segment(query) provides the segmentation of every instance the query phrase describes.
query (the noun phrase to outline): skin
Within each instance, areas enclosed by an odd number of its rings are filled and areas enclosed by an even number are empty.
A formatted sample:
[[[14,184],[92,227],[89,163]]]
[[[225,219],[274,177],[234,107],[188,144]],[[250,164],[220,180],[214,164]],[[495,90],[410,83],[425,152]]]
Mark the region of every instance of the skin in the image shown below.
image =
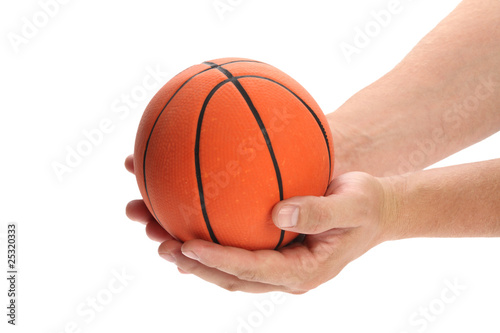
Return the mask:
[[[382,242],[415,237],[500,237],[500,159],[422,171],[426,167],[500,130],[500,0],[472,0],[463,2],[416,46],[401,63],[380,79],[356,94],[328,117],[335,145],[335,176],[324,197],[294,197],[278,203],[272,213],[274,223],[281,229],[307,234],[303,241],[293,243],[278,251],[269,250],[251,251],[218,245],[201,239],[182,243],[174,239],[154,220],[142,200],[131,201],[126,208],[128,218],[146,224],[146,233],[152,239],[161,243],[158,250],[161,257],[176,264],[181,273],[190,273],[230,291],[260,292],[281,291],[297,294],[306,292],[335,277],[347,264]],[[124,164],[133,174],[133,156],[129,156]]]

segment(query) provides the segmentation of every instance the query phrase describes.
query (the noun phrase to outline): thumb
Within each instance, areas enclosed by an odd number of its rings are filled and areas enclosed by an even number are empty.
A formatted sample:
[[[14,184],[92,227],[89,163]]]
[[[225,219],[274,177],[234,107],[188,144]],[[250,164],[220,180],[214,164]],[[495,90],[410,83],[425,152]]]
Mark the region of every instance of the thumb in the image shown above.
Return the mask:
[[[282,201],[275,205],[272,212],[272,218],[274,223],[278,228],[289,231],[305,234],[317,234],[335,228],[341,228],[352,227],[346,218],[347,209],[350,205],[340,196],[337,197],[332,195],[325,197],[317,197],[311,196],[295,197]]]

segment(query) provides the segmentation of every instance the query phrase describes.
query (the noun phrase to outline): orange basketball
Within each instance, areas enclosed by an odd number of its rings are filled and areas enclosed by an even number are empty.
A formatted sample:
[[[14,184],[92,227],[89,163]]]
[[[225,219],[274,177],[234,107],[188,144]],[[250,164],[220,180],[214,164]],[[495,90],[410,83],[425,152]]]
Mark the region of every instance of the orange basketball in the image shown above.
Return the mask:
[[[277,249],[292,241],[298,234],[278,229],[272,222],[271,213],[273,206],[281,200],[296,196],[323,195],[331,180],[333,169],[333,151],[332,138],[326,119],[319,106],[305,89],[288,75],[265,63],[242,58],[223,58],[189,67],[166,83],[149,103],[139,125],[135,146],[135,171],[140,191],[149,210],[159,223],[173,236],[181,241],[196,239],[210,240],[219,244],[250,249]]]

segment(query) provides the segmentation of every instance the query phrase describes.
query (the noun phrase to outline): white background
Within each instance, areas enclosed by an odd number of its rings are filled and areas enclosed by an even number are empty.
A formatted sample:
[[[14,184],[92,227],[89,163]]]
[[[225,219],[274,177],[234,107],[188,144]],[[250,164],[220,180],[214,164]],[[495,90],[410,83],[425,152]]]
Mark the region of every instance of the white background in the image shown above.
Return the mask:
[[[133,150],[136,129],[145,106],[160,86],[150,90],[126,115],[112,112],[123,96],[139,89],[149,69],[159,68],[165,73],[163,83],[188,66],[215,58],[231,56],[252,58],[272,64],[294,77],[315,97],[325,113],[332,112],[354,93],[391,69],[417,42],[458,4],[457,0],[401,0],[402,9],[349,63],[339,48],[341,42],[353,43],[356,27],[362,28],[373,19],[369,13],[387,8],[389,0],[327,1],[275,1],[255,0],[229,1],[232,10],[219,16],[212,0],[183,1],[157,0],[69,1],[58,9],[35,33],[16,49],[8,39],[13,34],[22,35],[23,26],[42,10],[38,1],[2,1],[0,8],[1,35],[0,90],[1,181],[0,188],[1,268],[5,273],[5,231],[8,222],[18,222],[19,239],[18,326],[13,328],[6,324],[7,285],[5,277],[0,284],[0,331],[6,327],[13,332],[239,332],[434,332],[498,332],[500,307],[500,239],[416,239],[383,244],[347,266],[335,279],[304,295],[278,295],[280,302],[270,306],[271,296],[228,292],[192,276],[180,275],[174,266],[157,256],[157,244],[146,238],[143,225],[127,220],[124,212],[127,201],[141,197],[134,178],[124,170],[123,161]],[[85,139],[83,132],[97,128],[103,119],[111,119],[113,127],[81,162],[59,180],[52,166],[54,162],[64,163],[68,147],[73,149]],[[441,166],[499,157],[500,136],[496,135],[441,162]],[[420,308],[430,307],[438,314],[425,325],[410,322]],[[452,301],[446,304],[440,300],[449,282],[466,286]],[[104,304],[95,311],[86,303],[95,296]],[[123,273],[130,277],[123,285],[115,281],[114,274]]]

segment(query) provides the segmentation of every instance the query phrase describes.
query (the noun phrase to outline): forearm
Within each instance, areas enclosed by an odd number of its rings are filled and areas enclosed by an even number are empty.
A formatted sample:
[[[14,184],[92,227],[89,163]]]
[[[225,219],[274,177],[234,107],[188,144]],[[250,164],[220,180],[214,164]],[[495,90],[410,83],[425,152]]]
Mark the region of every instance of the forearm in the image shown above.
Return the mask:
[[[500,0],[465,0],[432,31],[390,72],[355,95],[336,111],[328,115],[336,150],[336,175],[349,171],[364,171],[377,176],[394,175],[422,169],[466,147],[487,137],[500,129]]]
[[[395,176],[381,179],[390,189],[387,199],[388,218],[386,227],[388,239],[398,239],[416,237],[487,237],[500,236],[500,159],[422,171],[403,176]]]

